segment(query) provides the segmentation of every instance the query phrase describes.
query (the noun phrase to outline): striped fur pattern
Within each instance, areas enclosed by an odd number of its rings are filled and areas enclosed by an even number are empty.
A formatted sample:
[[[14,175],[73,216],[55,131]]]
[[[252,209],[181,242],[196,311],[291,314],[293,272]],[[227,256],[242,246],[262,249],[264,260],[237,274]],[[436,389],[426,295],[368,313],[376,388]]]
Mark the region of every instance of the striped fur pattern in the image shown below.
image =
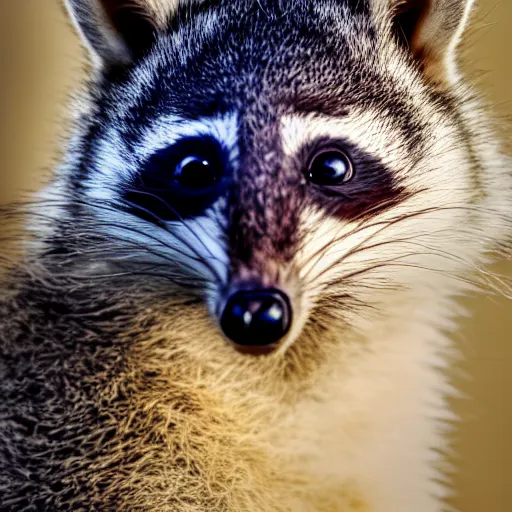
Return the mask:
[[[456,69],[455,51],[473,2],[464,0],[315,0],[215,0],[200,2],[67,0],[70,13],[90,49],[95,67],[86,91],[75,105],[75,130],[53,182],[25,210],[29,236],[23,262],[9,270],[0,305],[0,511],[291,512],[440,512],[449,489],[440,464],[452,418],[445,399],[453,392],[442,373],[456,354],[447,334],[455,328],[456,296],[490,285],[483,266],[510,241],[512,190],[510,165],[478,99]],[[276,350],[261,357],[239,352],[221,335],[218,316],[226,295],[237,283],[254,280],[284,290],[293,302],[294,324]],[[187,139],[221,151],[227,186],[202,208],[149,184],[148,161]],[[311,155],[324,144],[342,147],[354,165],[354,178],[345,186],[327,191],[304,177]]]

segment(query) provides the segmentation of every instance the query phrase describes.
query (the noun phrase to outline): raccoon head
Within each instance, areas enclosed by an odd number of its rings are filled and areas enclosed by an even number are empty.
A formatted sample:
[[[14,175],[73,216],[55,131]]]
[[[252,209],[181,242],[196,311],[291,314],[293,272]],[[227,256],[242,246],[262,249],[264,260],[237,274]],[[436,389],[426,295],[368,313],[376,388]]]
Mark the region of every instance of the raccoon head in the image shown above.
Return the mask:
[[[366,332],[371,311],[383,317],[399,317],[429,301],[442,299],[460,290],[466,272],[483,263],[483,254],[506,230],[505,212],[511,196],[511,182],[500,158],[498,145],[475,98],[460,80],[454,54],[471,9],[472,0],[228,0],[180,3],[172,0],[67,0],[69,11],[91,52],[95,68],[87,104],[80,113],[78,134],[73,138],[63,170],[52,190],[66,198],[62,216],[73,231],[95,233],[94,266],[115,273],[120,266],[201,296],[214,326],[210,336],[233,341],[235,346],[284,351],[314,332]]]

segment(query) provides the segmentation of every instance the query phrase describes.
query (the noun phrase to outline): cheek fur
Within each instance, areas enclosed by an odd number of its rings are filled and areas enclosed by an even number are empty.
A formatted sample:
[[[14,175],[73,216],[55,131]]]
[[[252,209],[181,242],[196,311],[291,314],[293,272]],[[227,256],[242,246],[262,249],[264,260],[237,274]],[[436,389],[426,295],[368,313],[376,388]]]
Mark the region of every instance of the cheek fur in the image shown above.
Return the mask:
[[[451,281],[452,286],[457,283],[460,275],[475,256],[477,248],[471,240],[465,242],[475,231],[475,226],[468,225],[465,210],[453,210],[432,204],[432,196],[418,194],[381,214],[355,222],[342,221],[325,213],[322,209],[311,209],[303,213],[301,227],[304,241],[295,261],[306,294],[319,300],[324,296],[334,293],[344,293],[367,301],[377,300],[381,293],[385,296],[391,290],[431,289]]]

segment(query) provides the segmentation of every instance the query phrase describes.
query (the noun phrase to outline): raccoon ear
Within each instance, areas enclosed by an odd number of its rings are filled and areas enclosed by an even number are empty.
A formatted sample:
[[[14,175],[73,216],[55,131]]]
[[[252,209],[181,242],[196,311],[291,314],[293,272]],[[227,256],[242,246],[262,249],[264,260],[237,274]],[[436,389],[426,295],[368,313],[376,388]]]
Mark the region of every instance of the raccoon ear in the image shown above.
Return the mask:
[[[454,82],[457,78],[455,62],[455,52],[469,17],[474,0],[386,0],[392,3],[393,26],[396,36],[400,42],[408,47],[419,62],[427,75],[436,82]]]
[[[157,0],[64,0],[67,9],[74,24],[92,55],[94,63],[101,66],[125,65],[141,57],[153,43],[157,32],[165,27],[167,20],[167,14]]]

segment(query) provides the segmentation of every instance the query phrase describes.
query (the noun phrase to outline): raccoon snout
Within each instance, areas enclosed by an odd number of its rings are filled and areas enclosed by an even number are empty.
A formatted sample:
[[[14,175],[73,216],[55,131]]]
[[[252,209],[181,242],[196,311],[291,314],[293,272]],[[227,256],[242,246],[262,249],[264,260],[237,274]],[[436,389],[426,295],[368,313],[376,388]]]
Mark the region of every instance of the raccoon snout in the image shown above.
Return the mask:
[[[221,312],[220,325],[225,335],[236,344],[243,347],[269,347],[275,344],[287,334],[291,326],[293,313],[290,299],[281,291],[274,288],[266,289],[247,289],[236,291],[229,296]]]

